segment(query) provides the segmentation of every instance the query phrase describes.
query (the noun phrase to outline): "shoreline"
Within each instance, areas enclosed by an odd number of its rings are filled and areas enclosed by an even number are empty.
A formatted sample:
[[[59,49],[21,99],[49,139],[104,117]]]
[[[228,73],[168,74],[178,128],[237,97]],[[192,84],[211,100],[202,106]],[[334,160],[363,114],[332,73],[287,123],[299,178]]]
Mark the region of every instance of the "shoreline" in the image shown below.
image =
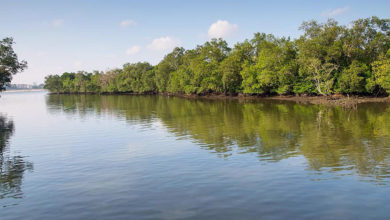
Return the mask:
[[[175,97],[185,98],[190,99],[197,99],[220,100],[232,100],[247,101],[266,100],[283,101],[287,101],[294,102],[300,104],[312,104],[330,106],[340,106],[344,108],[357,108],[357,105],[364,103],[390,103],[390,97],[357,96],[347,96],[339,94],[328,96],[312,96],[304,95],[300,96],[294,95],[272,95],[268,96],[262,95],[246,95],[240,94],[236,95],[214,94],[196,95],[198,94],[182,94],[160,93],[142,93],[144,94],[136,93],[100,93],[100,95],[138,95],[136,96],[149,95]],[[58,94],[71,95],[78,95],[99,94],[97,93],[59,93]],[[51,94],[57,94],[57,93],[48,93]]]
[[[7,93],[23,92],[32,92],[45,91],[45,89],[14,89],[12,90],[6,90],[2,92]]]
[[[390,97],[383,97],[361,96],[346,96],[342,95],[324,96],[306,96],[286,95],[264,96],[256,95],[252,96],[240,95],[235,96],[223,95],[206,95],[202,96],[194,95],[178,95],[174,94],[173,96],[188,98],[215,99],[233,99],[245,101],[250,100],[266,100],[283,101],[287,101],[294,102],[300,104],[311,104],[329,106],[340,106],[344,108],[349,108],[353,109],[357,108],[357,105],[365,103],[390,103]]]
[[[298,97],[292,96],[293,97],[283,96],[279,96],[277,97],[271,97],[268,99],[274,100],[293,101],[300,104],[310,104],[330,106],[340,106],[344,108],[355,109],[357,108],[359,104],[368,103],[386,103],[390,104],[390,97],[380,97],[358,96],[349,96],[351,97],[345,96],[338,97],[328,96],[322,96],[304,97],[296,96]]]

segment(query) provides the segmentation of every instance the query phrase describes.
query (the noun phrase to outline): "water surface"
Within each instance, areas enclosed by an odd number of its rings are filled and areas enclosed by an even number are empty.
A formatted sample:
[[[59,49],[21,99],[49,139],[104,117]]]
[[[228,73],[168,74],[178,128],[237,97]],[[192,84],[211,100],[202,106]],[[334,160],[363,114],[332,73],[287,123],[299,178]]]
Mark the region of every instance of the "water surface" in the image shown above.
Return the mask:
[[[44,92],[2,93],[0,101],[0,219],[260,219],[313,219],[388,219],[390,203],[390,105],[381,103],[359,105],[358,110],[346,110],[315,105],[301,105],[290,102],[274,101],[199,100],[157,96],[145,96],[49,95]]]

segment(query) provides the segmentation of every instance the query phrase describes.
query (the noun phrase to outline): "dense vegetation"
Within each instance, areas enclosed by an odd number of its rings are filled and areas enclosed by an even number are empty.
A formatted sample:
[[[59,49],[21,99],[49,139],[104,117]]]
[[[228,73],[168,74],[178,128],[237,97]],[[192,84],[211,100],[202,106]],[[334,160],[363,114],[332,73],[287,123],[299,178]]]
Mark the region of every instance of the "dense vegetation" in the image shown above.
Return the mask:
[[[14,43],[14,42],[12,38],[5,38],[2,40],[0,40],[0,92],[4,90],[5,90],[6,86],[8,86],[12,79],[12,76],[17,73],[21,71],[27,67],[27,62],[25,61],[21,61],[19,62],[18,58],[12,47]]]
[[[231,94],[308,94],[327,95],[336,93],[353,94],[371,94],[376,95],[390,93],[390,19],[382,19],[375,17],[353,21],[349,27],[340,25],[335,20],[329,20],[325,23],[319,23],[315,21],[304,22],[300,28],[303,32],[302,36],[295,40],[283,37],[279,38],[269,34],[256,33],[253,38],[237,44],[231,49],[223,39],[214,39],[191,50],[176,48],[170,53],[157,65],[153,66],[148,63],[125,64],[122,69],[116,69],[105,72],[96,71],[92,73],[85,72],[69,73],[64,73],[60,76],[52,75],[46,77],[45,88],[55,93],[117,93],[121,92],[142,93],[174,93],[197,94],[220,93]]]

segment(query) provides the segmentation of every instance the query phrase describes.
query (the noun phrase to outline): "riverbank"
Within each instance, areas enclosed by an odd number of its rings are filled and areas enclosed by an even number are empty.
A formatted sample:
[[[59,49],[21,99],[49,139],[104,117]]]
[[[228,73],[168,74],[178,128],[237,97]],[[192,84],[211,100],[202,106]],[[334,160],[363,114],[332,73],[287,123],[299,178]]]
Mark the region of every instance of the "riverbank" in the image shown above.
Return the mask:
[[[340,106],[344,108],[357,108],[357,104],[368,103],[390,103],[390,97],[361,96],[349,96],[338,94],[327,96],[291,95],[248,95],[240,94],[236,95],[216,94],[216,93],[197,95],[199,94],[184,94],[162,93],[99,93],[105,95],[156,95],[178,97],[190,99],[200,99],[219,100],[228,99],[244,101],[268,100],[285,101],[290,101],[295,102],[301,104],[312,104],[330,106]],[[94,93],[58,93],[61,94],[96,94]]]
[[[329,96],[311,96],[303,95],[305,96],[287,95],[265,96],[261,96],[253,95],[255,96],[245,95],[236,95],[236,96],[221,94],[199,95],[175,94],[164,94],[164,95],[181,97],[186,98],[191,98],[214,99],[227,99],[250,100],[271,100],[288,101],[292,101],[301,104],[313,104],[331,106],[340,106],[344,108],[356,108],[358,104],[367,103],[390,103],[390,97],[384,97],[362,96],[345,96],[340,94]]]
[[[390,105],[390,97],[375,97],[353,96],[315,96],[311,97],[293,96],[277,96],[273,97],[269,97],[268,99],[276,100],[280,100],[293,101],[298,103],[307,104],[314,104],[330,106],[340,106],[344,108],[357,108],[358,103],[359,104],[366,103],[389,103]]]

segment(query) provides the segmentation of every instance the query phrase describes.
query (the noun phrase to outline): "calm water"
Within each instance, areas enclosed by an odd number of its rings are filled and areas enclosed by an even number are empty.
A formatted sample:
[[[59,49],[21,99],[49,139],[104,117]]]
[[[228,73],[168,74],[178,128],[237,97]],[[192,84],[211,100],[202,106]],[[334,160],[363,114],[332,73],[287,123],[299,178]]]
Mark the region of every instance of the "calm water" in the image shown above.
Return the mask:
[[[252,102],[197,100],[152,96],[119,96],[49,95],[43,92],[3,93],[0,100],[0,219],[260,219],[368,219],[390,219],[390,106],[385,104],[361,104],[356,111],[310,105],[302,105],[286,102],[264,101]]]

